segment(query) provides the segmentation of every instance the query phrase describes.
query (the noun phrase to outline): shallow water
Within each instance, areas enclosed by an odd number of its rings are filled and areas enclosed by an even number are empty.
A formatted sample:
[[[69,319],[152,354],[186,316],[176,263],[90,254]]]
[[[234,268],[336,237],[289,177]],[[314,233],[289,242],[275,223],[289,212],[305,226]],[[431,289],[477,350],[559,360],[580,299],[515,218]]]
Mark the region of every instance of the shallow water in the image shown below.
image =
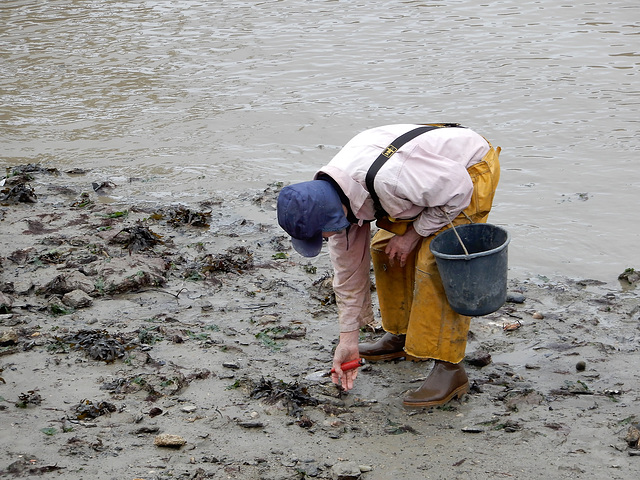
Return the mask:
[[[640,181],[636,164],[640,110],[640,4],[632,0],[600,2],[434,1],[393,0],[374,2],[344,0],[230,1],[51,1],[4,0],[0,5],[0,167],[35,162],[63,169],[75,167],[91,168],[108,178],[142,177],[149,180],[139,187],[184,202],[231,190],[261,189],[273,181],[305,181],[357,132],[379,124],[442,121],[462,122],[503,147],[501,184],[490,221],[508,228],[513,238],[509,249],[511,275],[565,275],[611,282],[627,267],[640,268],[640,229],[632,213]]]

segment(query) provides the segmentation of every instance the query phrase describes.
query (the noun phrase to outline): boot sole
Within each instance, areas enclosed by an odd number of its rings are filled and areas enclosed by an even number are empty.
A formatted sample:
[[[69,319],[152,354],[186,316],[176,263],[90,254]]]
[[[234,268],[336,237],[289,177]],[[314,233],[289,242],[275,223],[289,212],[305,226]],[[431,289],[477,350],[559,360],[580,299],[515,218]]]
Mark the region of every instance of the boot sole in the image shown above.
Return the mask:
[[[410,355],[403,351],[399,352],[393,352],[385,354],[374,355],[360,354],[360,357],[366,360],[371,362],[392,360],[400,358],[404,358],[408,361],[422,361],[424,360]]]
[[[436,406],[440,406],[444,405],[453,399],[457,397],[458,400],[461,400],[462,396],[468,393],[470,389],[469,386],[469,381],[453,391],[446,397],[440,400],[424,401],[408,401],[405,399],[402,404],[406,407],[420,408]]]

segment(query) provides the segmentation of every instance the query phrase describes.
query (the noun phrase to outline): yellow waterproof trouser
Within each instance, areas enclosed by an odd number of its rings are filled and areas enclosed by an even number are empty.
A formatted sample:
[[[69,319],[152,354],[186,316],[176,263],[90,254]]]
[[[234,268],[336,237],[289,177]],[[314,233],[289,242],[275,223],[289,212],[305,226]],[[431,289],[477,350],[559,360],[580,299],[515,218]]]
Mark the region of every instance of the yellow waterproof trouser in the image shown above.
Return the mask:
[[[434,235],[424,238],[409,257],[404,267],[400,267],[396,261],[392,267],[384,250],[394,234],[382,229],[375,234],[371,244],[371,250],[383,328],[392,334],[406,334],[405,351],[414,357],[437,359],[457,364],[464,358],[470,321],[470,317],[461,315],[452,310],[448,303],[434,257],[428,247],[436,234],[451,227],[447,226]],[[468,169],[475,189],[469,206],[452,221],[454,225],[469,223],[486,223],[500,175],[499,155],[500,148],[491,148],[481,161]]]

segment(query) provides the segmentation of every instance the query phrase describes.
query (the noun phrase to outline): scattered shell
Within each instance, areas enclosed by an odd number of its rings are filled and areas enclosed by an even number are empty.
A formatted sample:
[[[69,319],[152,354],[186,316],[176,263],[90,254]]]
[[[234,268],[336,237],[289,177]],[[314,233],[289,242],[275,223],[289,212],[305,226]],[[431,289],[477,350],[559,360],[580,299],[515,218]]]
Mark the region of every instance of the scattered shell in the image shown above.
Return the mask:
[[[507,323],[503,324],[503,329],[505,332],[509,332],[514,331],[522,327],[522,323],[518,320],[515,321],[517,322],[511,323]]]

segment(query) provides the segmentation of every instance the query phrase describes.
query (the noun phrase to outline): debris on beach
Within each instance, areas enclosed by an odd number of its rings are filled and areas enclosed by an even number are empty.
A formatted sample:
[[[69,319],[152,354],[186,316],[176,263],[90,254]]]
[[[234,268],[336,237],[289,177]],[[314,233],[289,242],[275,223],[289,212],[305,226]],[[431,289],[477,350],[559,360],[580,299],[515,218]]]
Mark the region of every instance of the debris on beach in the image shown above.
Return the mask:
[[[20,182],[9,188],[0,191],[0,203],[4,204],[19,203],[36,203],[38,198],[33,188],[27,182]]]
[[[31,405],[39,406],[42,402],[42,398],[40,394],[39,394],[37,390],[30,390],[25,393],[19,393],[18,400],[15,405],[19,408],[26,408]]]
[[[172,434],[162,434],[155,437],[154,441],[154,445],[161,447],[174,448],[176,449],[181,447],[188,442],[182,437],[178,435]]]
[[[159,244],[163,244],[162,236],[152,231],[147,227],[141,224],[137,224],[130,227],[125,227],[118,232],[112,239],[113,242],[117,242],[123,244],[123,247],[129,250],[129,253],[137,253],[144,250],[149,250]]]
[[[625,441],[628,444],[629,448],[637,449],[639,448],[640,434],[640,423],[635,423],[630,425],[628,429],[627,433],[625,437]]]
[[[110,363],[125,356],[125,352],[128,348],[132,348],[126,340],[121,336],[114,336],[104,330],[81,330],[73,334],[68,335],[64,337],[55,337],[54,340],[58,343],[53,343],[49,350],[55,352],[60,343],[68,345],[85,351],[88,356],[94,360],[101,360]]]
[[[640,271],[633,268],[628,268],[618,276],[618,279],[624,281],[630,285],[633,285],[640,282]]]
[[[117,411],[116,405],[106,401],[94,402],[84,398],[75,408],[75,415],[78,420],[94,419],[100,416]]]
[[[203,228],[208,228],[211,217],[211,211],[196,211],[184,206],[179,206],[177,207],[171,207],[161,210],[155,212],[151,217],[154,220],[161,220],[166,218],[167,223],[175,227],[185,225]]]
[[[230,273],[241,273],[254,267],[253,253],[250,250],[242,246],[228,248],[223,254],[207,254],[198,261],[201,265],[201,271],[207,273],[219,272]]]
[[[269,405],[280,404],[284,407],[289,415],[294,416],[301,415],[303,406],[315,406],[319,404],[319,400],[311,396],[308,391],[307,387],[296,382],[291,383],[287,383],[281,380],[276,381],[266,380],[263,376],[259,381],[254,383],[251,390],[250,397],[256,399],[260,399]]]

